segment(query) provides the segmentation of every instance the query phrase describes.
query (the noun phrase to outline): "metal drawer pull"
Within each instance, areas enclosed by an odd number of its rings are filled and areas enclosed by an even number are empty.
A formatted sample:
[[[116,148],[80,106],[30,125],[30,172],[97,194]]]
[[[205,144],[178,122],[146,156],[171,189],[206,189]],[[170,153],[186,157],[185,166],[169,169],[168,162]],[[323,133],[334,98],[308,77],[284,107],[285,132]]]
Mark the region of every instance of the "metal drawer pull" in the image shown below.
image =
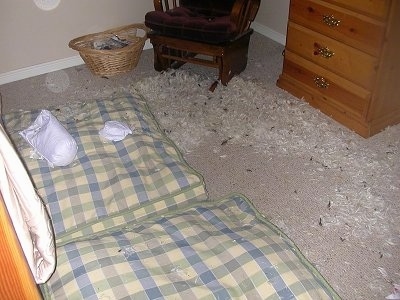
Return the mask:
[[[319,55],[327,59],[331,58],[335,53],[327,47],[324,47],[318,44],[319,43],[314,43],[315,51],[314,50],[314,55]]]
[[[324,77],[315,77],[314,80],[315,85],[319,88],[323,88],[325,89],[329,87],[329,83],[327,81]]]
[[[327,25],[331,27],[339,26],[339,25],[341,21],[337,19],[332,15],[324,15],[323,18],[323,22]]]

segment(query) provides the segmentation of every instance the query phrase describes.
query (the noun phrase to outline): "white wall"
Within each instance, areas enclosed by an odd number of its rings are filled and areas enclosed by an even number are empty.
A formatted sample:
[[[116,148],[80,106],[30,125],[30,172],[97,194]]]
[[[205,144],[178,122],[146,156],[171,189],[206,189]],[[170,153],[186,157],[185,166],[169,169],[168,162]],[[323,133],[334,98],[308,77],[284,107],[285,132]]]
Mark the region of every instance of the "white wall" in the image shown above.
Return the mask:
[[[52,10],[46,11],[39,9],[32,0],[1,0],[0,9],[0,74],[22,68],[73,56],[78,53],[68,47],[68,42],[74,38],[89,33],[97,32],[119,26],[143,21],[145,12],[152,9],[152,1],[146,0],[61,0],[59,6]]]
[[[285,44],[286,37],[287,23],[289,11],[289,4],[290,0],[261,0],[261,4],[255,22],[252,27],[257,31],[282,44]]]
[[[256,18],[256,22],[266,26],[275,31],[284,35],[286,35],[287,21],[288,20],[289,4],[290,0],[261,0],[261,5],[258,13]]]
[[[48,11],[42,10],[35,5],[36,1],[50,4],[51,0],[1,0],[0,13],[0,84],[52,71],[81,63],[80,59],[76,52],[68,47],[68,42],[74,38],[89,33],[97,32],[127,24],[143,22],[145,13],[153,8],[153,0],[53,0],[61,2],[56,8]],[[283,44],[285,40],[289,0],[261,0],[261,5],[256,20],[253,24],[253,29]]]

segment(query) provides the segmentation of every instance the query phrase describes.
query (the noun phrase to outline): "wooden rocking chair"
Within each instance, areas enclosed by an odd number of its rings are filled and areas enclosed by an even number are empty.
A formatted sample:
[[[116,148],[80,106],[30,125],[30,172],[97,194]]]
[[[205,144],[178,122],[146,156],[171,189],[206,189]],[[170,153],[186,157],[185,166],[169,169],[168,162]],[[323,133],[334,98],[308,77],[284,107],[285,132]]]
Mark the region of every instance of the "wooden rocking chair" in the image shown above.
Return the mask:
[[[145,17],[145,25],[151,29],[148,35],[153,46],[154,52],[154,67],[158,72],[172,68],[178,68],[187,62],[216,68],[220,71],[218,79],[225,86],[233,76],[243,71],[246,67],[249,42],[253,31],[249,26],[256,16],[261,0],[171,0],[154,0],[155,11],[148,12]],[[213,83],[209,90],[213,91],[219,81]]]

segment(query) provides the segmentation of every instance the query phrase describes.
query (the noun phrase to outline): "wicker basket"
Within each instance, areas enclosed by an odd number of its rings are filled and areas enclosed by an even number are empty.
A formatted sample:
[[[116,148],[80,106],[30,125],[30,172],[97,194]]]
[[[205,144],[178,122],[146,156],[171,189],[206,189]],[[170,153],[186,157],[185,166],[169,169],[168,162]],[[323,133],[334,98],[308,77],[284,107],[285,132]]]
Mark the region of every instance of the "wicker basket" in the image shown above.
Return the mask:
[[[110,76],[130,71],[137,65],[147,37],[148,28],[143,24],[134,24],[126,26],[120,27],[102,32],[83,36],[74,39],[69,42],[69,47],[78,51],[80,55],[89,68],[94,74],[102,76]],[[107,50],[98,50],[93,48],[93,43],[95,42],[107,40],[116,35],[130,44],[122,48]],[[143,35],[139,34],[141,30],[145,33]]]

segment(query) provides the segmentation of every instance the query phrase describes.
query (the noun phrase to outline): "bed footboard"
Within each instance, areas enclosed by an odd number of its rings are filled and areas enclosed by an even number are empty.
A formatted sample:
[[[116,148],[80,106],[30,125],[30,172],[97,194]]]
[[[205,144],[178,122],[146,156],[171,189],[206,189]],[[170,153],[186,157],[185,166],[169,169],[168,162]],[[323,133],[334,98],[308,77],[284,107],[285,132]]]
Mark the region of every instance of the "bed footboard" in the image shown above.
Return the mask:
[[[30,300],[43,299],[38,289],[21,248],[5,205],[2,194],[0,192],[0,278],[0,295],[6,299],[13,299]]]

